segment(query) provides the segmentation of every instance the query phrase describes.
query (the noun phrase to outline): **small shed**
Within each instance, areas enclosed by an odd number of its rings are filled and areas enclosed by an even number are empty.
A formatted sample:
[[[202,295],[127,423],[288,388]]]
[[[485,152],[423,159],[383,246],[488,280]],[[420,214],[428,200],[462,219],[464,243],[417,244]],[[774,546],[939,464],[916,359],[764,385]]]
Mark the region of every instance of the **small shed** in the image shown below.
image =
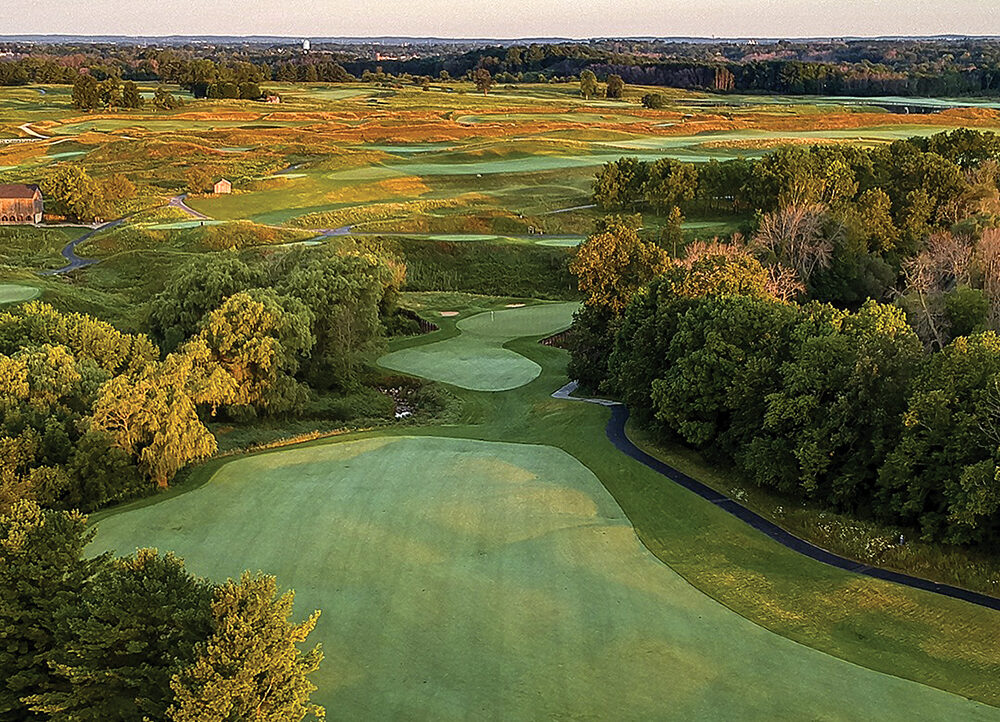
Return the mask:
[[[213,191],[215,195],[231,194],[232,190],[232,183],[224,177],[214,184]]]

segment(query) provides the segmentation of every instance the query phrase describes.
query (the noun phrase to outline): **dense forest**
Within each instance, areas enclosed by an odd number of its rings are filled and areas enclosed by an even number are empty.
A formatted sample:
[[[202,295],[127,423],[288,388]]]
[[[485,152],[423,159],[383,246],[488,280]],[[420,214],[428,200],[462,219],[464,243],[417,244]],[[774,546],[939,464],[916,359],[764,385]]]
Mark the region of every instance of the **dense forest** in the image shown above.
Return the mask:
[[[204,95],[211,84],[223,82],[341,82],[363,76],[463,77],[483,67],[504,82],[566,80],[590,70],[603,80],[615,74],[629,83],[726,92],[874,96],[967,96],[994,95],[1000,92],[1000,40],[960,38],[954,39],[858,40],[751,42],[678,42],[643,40],[607,40],[479,46],[472,44],[386,45],[324,44],[307,53],[286,44],[264,45],[235,44],[231,46],[202,44],[173,47],[68,44],[58,45],[11,44],[0,62],[0,86],[33,83],[70,83],[83,70],[100,80],[113,76],[128,80],[181,83]]]
[[[648,164],[629,157],[606,165],[594,180],[594,201],[609,211],[735,205],[758,212],[747,236],[690,244],[678,250],[661,239],[642,239],[630,215],[610,216],[582,246],[571,264],[587,302],[575,319],[569,375],[626,401],[639,420],[662,439],[683,442],[726,464],[757,485],[836,510],[917,529],[923,539],[995,548],[1000,542],[1000,441],[995,420],[1000,404],[1000,238],[997,137],[990,133],[955,131],[867,150],[844,146],[781,149],[757,159],[695,167],[667,159]]]

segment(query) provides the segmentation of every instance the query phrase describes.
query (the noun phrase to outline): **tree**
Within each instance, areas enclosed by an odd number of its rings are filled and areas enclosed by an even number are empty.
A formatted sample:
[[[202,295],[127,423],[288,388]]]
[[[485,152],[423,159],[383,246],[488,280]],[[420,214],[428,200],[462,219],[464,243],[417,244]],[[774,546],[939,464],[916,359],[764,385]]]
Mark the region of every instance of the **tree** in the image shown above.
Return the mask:
[[[644,285],[665,271],[669,265],[669,259],[666,253],[655,245],[642,241],[634,229],[623,225],[614,225],[589,237],[577,250],[570,264],[570,271],[577,276],[579,289],[586,295],[586,304],[606,307],[617,313],[624,309],[633,295]]]
[[[365,355],[373,350],[381,340],[380,313],[390,296],[394,295],[399,278],[383,257],[374,253],[352,253],[341,255],[312,252],[299,257],[278,288],[280,293],[297,298],[302,301],[312,314],[315,345],[308,359],[304,361],[301,375],[315,388],[348,390],[356,384]]]
[[[135,184],[125,175],[121,173],[116,173],[99,181],[100,192],[105,201],[110,205],[117,201],[126,201],[134,198],[137,192]]]
[[[660,247],[670,253],[675,259],[678,255],[678,248],[683,245],[684,238],[683,229],[684,217],[679,207],[673,205],[660,234],[659,243]]]
[[[49,345],[65,347],[76,359],[90,359],[109,374],[138,371],[159,357],[159,351],[145,335],[123,333],[110,324],[80,313],[64,313],[43,302],[33,301],[0,313],[0,354],[12,355],[28,347]]]
[[[104,216],[108,206],[99,186],[82,167],[68,164],[62,162],[39,183],[46,198],[46,210],[54,214],[69,216],[84,222],[91,222],[96,218]]]
[[[58,622],[61,610],[75,606],[87,580],[108,561],[104,556],[83,560],[83,550],[95,533],[87,530],[85,518],[76,512],[43,511],[36,502],[20,501],[0,517],[0,720],[12,722],[47,718],[29,712],[24,698],[51,691],[53,686],[49,665],[58,649]]]
[[[584,98],[589,99],[596,95],[598,91],[598,84],[596,75],[591,70],[584,70],[580,75],[580,93]]]
[[[307,390],[294,379],[301,362],[311,350],[315,341],[311,333],[312,315],[301,301],[295,298],[279,296],[271,289],[256,289],[235,294],[225,299],[219,308],[210,312],[202,319],[200,333],[183,347],[182,353],[198,355],[200,363],[219,369],[231,379],[221,394],[213,397],[210,402],[230,406],[252,406],[259,410],[274,413],[300,408],[307,397]]]
[[[613,74],[608,77],[606,89],[606,97],[610,99],[620,99],[624,96],[625,84],[622,78],[618,75]]]
[[[473,75],[473,80],[477,90],[481,91],[485,97],[489,92],[493,85],[494,81],[490,71],[483,67],[481,67],[476,69]]]
[[[798,314],[794,307],[770,299],[744,296],[721,296],[692,301],[670,327],[659,327],[670,336],[657,342],[661,347],[666,343],[666,354],[660,358],[645,356],[645,362],[655,364],[653,381],[646,386],[647,401],[657,422],[688,443],[700,449],[711,448],[731,459],[755,436],[763,422],[767,397],[779,388],[779,371],[788,353]],[[617,368],[617,382],[636,390],[639,379],[631,376],[632,365],[618,365],[628,346],[616,346],[611,365]],[[623,324],[618,336],[623,340],[626,328]]]
[[[112,109],[116,109],[120,107],[123,99],[121,82],[119,78],[115,76],[110,76],[99,83],[98,90],[100,101],[105,108]]]
[[[793,349],[781,369],[781,389],[768,396],[763,426],[751,440],[740,462],[750,478],[760,485],[806,496],[838,509],[866,513],[878,504],[876,482],[879,467],[898,442],[901,418],[912,379],[922,359],[922,345],[900,309],[869,301],[855,314],[830,314],[826,308],[805,308],[805,314],[811,314],[816,323]]]
[[[662,94],[658,93],[650,93],[642,96],[641,101],[643,106],[648,109],[662,109],[665,105],[665,100]]]
[[[778,262],[795,270],[803,283],[807,283],[815,269],[827,267],[831,261],[834,244],[832,238],[843,231],[838,227],[829,230],[825,227],[830,221],[821,205],[787,206],[778,211],[766,214],[762,217],[752,245],[768,262]]]
[[[182,561],[171,554],[160,557],[154,549],[139,549],[134,556],[114,560],[99,569],[77,603],[60,612],[57,645],[53,656],[53,690],[31,697],[32,709],[48,714],[53,721],[93,721],[139,719],[163,719],[174,698],[170,683],[172,676],[195,661],[195,646],[206,641],[212,632],[211,585],[185,571]]]
[[[649,177],[650,165],[636,157],[623,157],[618,160],[606,163],[594,179],[592,201],[604,211],[618,211],[632,209],[641,204],[645,198],[647,181]]]
[[[180,98],[175,96],[162,86],[157,86],[154,92],[153,103],[154,108],[161,110],[170,110],[180,106],[183,102]]]
[[[198,647],[197,658],[193,664],[175,674],[171,682],[176,700],[167,713],[172,722],[221,722],[256,719],[299,721],[310,715],[322,719],[326,716],[323,708],[310,702],[310,695],[316,688],[308,676],[317,670],[322,660],[322,653],[318,646],[304,654],[298,648],[313,630],[319,615],[318,610],[300,625],[289,622],[295,594],[290,591],[276,598],[277,589],[274,577],[244,573],[239,582],[230,581],[216,588],[211,606],[214,631],[211,637]]]
[[[894,223],[891,213],[892,203],[888,195],[881,188],[873,188],[867,190],[859,196],[856,202],[857,213],[868,241],[869,248],[874,252],[885,253],[894,250],[899,241],[899,232]]]
[[[680,162],[669,158],[663,158],[654,162],[649,166],[647,178],[643,186],[643,195],[647,203],[659,213],[693,199],[698,187],[698,170],[693,164]]]
[[[132,81],[126,81],[123,83],[122,96],[122,106],[129,109],[138,109],[142,107],[144,101],[136,83]]]
[[[101,102],[99,88],[99,84],[96,78],[88,74],[79,74],[73,84],[72,99],[72,103],[75,108],[88,111],[93,110],[99,107]]]
[[[217,167],[199,164],[189,167],[184,173],[188,191],[194,193],[204,193],[211,192],[221,173]]]
[[[216,440],[199,419],[192,392],[210,393],[202,376],[195,375],[183,355],[172,354],[163,364],[152,364],[134,377],[116,376],[103,385],[93,408],[93,428],[108,432],[115,439],[115,445],[137,461],[144,473],[160,488],[166,488],[177,471],[191,461],[209,457],[217,448]]]
[[[1000,433],[997,421],[1000,410],[1000,338],[992,331],[972,336],[957,338],[924,364],[909,394],[899,442],[888,456],[879,474],[880,491],[888,511],[906,522],[920,525],[924,538],[957,543],[997,541],[1000,482],[996,482]]]

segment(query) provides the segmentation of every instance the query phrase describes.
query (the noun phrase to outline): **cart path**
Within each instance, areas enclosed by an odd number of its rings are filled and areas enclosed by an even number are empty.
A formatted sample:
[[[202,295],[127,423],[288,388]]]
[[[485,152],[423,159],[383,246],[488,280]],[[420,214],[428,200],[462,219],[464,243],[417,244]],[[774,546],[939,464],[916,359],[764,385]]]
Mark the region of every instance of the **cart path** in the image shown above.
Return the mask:
[[[965,601],[1000,612],[1000,598],[866,564],[837,555],[798,537],[718,491],[672,467],[642,450],[627,437],[626,428],[629,412],[628,407],[619,402],[604,399],[576,397],[571,395],[579,386],[574,380],[552,394],[552,398],[596,404],[610,408],[611,416],[606,427],[607,437],[619,451],[717,506],[789,549],[815,560],[844,570]]]
[[[129,218],[126,216],[100,225],[70,242],[62,249],[61,254],[66,260],[68,264],[58,269],[41,271],[39,275],[48,276],[61,275],[80,268],[99,263],[99,259],[85,259],[76,255],[75,248],[80,244],[88,240],[98,233],[119,226]]]
[[[190,216],[199,219],[208,220],[209,216],[197,211],[186,204],[187,195],[189,194],[185,193],[171,198],[170,199],[167,204],[168,207],[178,208]]]

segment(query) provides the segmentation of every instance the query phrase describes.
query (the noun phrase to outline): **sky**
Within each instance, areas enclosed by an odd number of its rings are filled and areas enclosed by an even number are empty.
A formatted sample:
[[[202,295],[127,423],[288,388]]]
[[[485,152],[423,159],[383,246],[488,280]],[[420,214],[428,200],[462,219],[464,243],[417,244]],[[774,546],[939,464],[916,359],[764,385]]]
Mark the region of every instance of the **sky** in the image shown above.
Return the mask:
[[[816,37],[947,34],[1000,35],[1000,0],[307,0],[299,3],[283,0],[0,0],[0,34],[147,35],[274,35],[294,37],[346,36],[416,36],[506,38],[558,36],[575,38],[620,36]]]

